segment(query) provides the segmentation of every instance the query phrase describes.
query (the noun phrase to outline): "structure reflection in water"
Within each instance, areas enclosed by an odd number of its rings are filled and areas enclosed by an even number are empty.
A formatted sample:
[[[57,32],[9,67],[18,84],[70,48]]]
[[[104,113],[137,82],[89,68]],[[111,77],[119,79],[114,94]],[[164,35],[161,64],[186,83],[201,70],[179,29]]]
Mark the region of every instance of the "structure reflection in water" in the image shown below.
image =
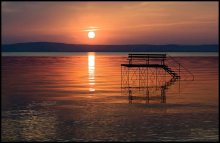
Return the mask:
[[[166,82],[165,81],[164,85],[158,86],[149,86],[137,88],[133,87],[134,88],[130,87],[124,89],[126,90],[123,90],[123,94],[127,95],[128,97],[129,103],[133,103],[133,100],[137,100],[135,101],[141,100],[146,102],[144,103],[149,103],[153,101],[158,103],[166,103],[166,93],[169,87],[170,86],[176,82],[177,78],[173,78]]]
[[[88,55],[88,78],[89,90],[90,92],[94,92],[95,90],[95,53],[93,52],[89,52]]]
[[[166,92],[169,86],[171,86],[176,80],[180,81],[180,77],[185,80],[189,78],[190,76],[192,81],[194,78],[193,74],[184,68],[182,65],[172,58],[168,58],[166,54],[129,54],[128,57],[128,63],[126,64],[121,64],[121,84],[122,94],[128,95],[129,103],[132,103],[132,100],[140,100],[144,99],[149,104],[149,100],[160,101],[160,103],[166,103]]]

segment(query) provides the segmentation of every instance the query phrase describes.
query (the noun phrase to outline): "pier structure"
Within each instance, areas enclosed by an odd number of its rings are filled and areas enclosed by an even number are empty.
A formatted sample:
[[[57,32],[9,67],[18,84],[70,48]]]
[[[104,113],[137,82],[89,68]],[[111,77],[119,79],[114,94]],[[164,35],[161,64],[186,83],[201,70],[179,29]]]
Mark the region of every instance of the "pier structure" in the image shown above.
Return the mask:
[[[129,54],[128,57],[128,63],[122,64],[121,65],[121,86],[122,94],[128,95],[129,103],[132,103],[132,100],[145,99],[146,103],[149,103],[149,99],[150,100],[156,99],[162,103],[166,103],[166,90],[177,81],[189,79],[189,75],[192,81],[194,78],[191,72],[188,72],[181,64],[177,62],[171,57],[169,57],[165,54]]]

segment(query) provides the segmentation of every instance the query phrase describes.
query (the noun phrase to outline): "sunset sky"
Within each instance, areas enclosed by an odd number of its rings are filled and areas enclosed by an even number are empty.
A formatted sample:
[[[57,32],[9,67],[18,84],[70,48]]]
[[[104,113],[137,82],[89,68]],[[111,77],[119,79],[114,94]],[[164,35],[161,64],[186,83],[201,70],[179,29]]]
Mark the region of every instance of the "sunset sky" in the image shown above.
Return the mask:
[[[219,29],[218,28],[218,2],[2,2],[2,43],[5,44],[9,43],[30,42],[44,41],[53,42],[59,42],[73,44],[218,44],[219,35],[218,34]],[[97,36],[93,39],[88,38],[88,31],[94,31]]]

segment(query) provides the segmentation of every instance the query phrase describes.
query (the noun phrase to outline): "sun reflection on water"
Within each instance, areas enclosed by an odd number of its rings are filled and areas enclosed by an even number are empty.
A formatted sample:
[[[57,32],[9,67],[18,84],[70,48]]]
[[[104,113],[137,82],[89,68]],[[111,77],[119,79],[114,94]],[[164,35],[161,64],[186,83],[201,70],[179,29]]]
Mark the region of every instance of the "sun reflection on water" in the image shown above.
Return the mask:
[[[95,84],[95,53],[93,52],[89,52],[88,55],[88,78],[90,87],[89,90],[90,92],[94,92],[95,90],[94,86]]]

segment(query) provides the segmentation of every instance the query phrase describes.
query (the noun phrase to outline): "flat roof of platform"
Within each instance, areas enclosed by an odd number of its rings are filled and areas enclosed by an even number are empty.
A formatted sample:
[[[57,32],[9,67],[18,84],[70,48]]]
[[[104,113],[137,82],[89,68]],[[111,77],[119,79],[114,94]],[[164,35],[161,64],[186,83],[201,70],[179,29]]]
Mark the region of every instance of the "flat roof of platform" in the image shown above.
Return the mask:
[[[133,57],[138,58],[146,58],[144,57],[151,58],[165,58],[166,56],[166,54],[128,54],[128,58],[129,57],[135,58]]]
[[[154,64],[121,64],[121,66],[130,67],[163,67],[166,65]]]

